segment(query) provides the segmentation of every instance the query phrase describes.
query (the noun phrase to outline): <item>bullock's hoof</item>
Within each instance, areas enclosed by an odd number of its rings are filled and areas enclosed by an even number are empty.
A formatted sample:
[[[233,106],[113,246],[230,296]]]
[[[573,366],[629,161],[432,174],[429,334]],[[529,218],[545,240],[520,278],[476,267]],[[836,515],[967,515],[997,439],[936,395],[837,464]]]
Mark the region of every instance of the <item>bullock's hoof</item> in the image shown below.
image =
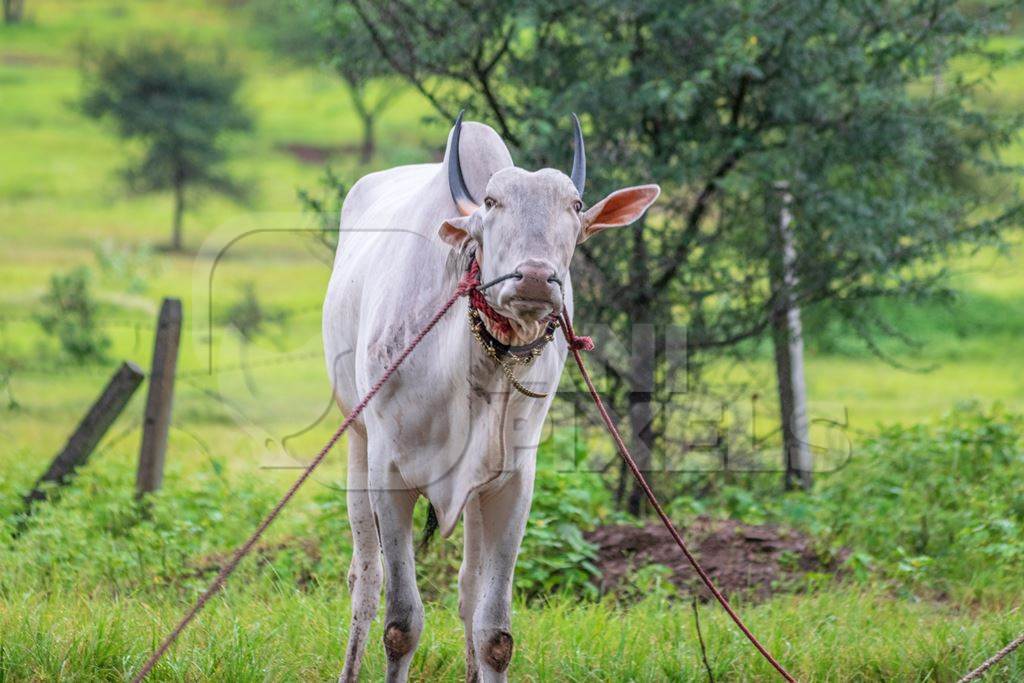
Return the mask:
[[[489,666],[496,672],[501,673],[505,671],[509,665],[513,652],[513,639],[511,633],[500,631],[490,637],[484,651],[484,659]]]
[[[391,623],[386,626],[383,641],[388,659],[393,662],[397,662],[410,652],[413,647],[413,641],[407,628],[403,628],[400,624],[395,623]]]

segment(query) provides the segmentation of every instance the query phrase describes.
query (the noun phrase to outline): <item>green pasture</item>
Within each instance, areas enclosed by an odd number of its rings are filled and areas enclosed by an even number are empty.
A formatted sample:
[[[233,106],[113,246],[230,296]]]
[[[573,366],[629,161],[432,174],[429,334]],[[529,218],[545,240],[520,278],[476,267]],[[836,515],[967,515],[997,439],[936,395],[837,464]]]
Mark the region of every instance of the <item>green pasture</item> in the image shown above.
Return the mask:
[[[840,591],[813,597],[782,597],[767,604],[742,606],[752,628],[766,634],[765,642],[801,681],[950,681],[985,654],[1013,637],[1015,624],[991,613],[958,611],[933,603],[902,604],[876,592]],[[520,606],[512,622],[517,647],[512,671],[518,681],[707,681],[689,604],[670,609],[658,601],[641,602],[627,610],[606,603],[582,604],[559,597],[537,610]],[[234,587],[189,630],[158,670],[155,680],[307,681],[334,680],[339,669],[337,653],[348,604],[342,592],[285,592],[258,584]],[[15,634],[0,646],[0,670],[14,680],[119,681],[125,670],[140,665],[146,652],[175,621],[181,605],[175,600],[157,602],[128,597],[97,600],[77,594],[56,594],[8,599],[0,612],[0,629]],[[412,664],[416,681],[463,680],[464,649],[455,601],[428,605],[425,631]],[[700,607],[700,622],[715,680],[764,681],[777,679],[719,609],[709,605]],[[385,662],[382,648],[370,646],[364,664],[365,680],[382,680]],[[1012,661],[988,679],[1010,682],[1024,676],[1024,663]],[[371,643],[381,638],[382,626],[375,623]]]
[[[349,183],[365,171],[349,151],[359,134],[344,90],[328,72],[288,65],[264,51],[248,32],[242,2],[29,0],[24,24],[0,27],[0,359],[14,368],[0,386],[0,681],[123,680],[209,578],[181,568],[236,545],[336,426],[340,414],[331,404],[321,356],[319,310],[332,259],[296,197],[302,187],[318,193],[325,160],[303,161],[288,146],[317,148]],[[881,348],[899,364],[885,363],[846,330],[809,312],[807,374],[813,417],[846,423],[855,454],[881,424],[926,425],[972,401],[1024,413],[1024,251],[966,253],[950,264],[959,296],[949,304],[880,303],[916,346],[886,341]],[[1024,584],[995,571],[976,586],[962,566],[927,585],[895,580],[900,560],[865,560],[867,579],[836,581],[830,576],[800,594],[740,605],[751,626],[802,681],[951,680],[1024,628]],[[185,216],[186,253],[167,254],[172,200],[166,195],[129,196],[116,172],[136,150],[75,109],[81,89],[78,48],[167,33],[203,44],[224,45],[246,74],[243,97],[256,119],[254,131],[232,141],[234,173],[254,190],[247,206],[212,196]],[[344,578],[348,541],[338,540],[326,549],[316,582],[301,584],[302,560],[287,553],[260,569],[249,567],[208,607],[157,672],[159,680],[329,680],[338,674],[348,607]],[[657,596],[632,606],[610,598],[586,603],[564,594],[521,603],[514,620],[517,653],[511,669],[519,680],[700,681],[705,675],[689,603]],[[156,520],[135,531],[139,512],[130,502],[143,390],[112,429],[72,493],[41,510],[21,537],[14,539],[19,497],[41,473],[121,358],[148,365],[156,311],[163,296],[181,297],[186,311],[166,487],[155,502]],[[88,265],[111,347],[105,362],[82,367],[69,363],[33,317],[54,273]],[[418,680],[460,680],[464,647],[449,573],[460,548],[449,540],[431,552],[430,566],[446,567],[427,607],[427,629],[412,668]],[[421,98],[409,90],[382,116],[375,168],[433,159],[447,129]],[[270,532],[271,539],[345,538],[340,448]],[[715,680],[771,680],[771,673],[719,609],[701,605],[700,619]],[[225,323],[226,313],[250,282],[265,306],[287,317],[272,333],[247,346]],[[999,71],[979,105],[1017,111],[1024,102],[1024,67],[1019,62]],[[749,383],[747,393],[771,397],[775,379],[766,353],[715,373]],[[792,512],[802,503],[788,499],[763,504],[758,513],[816,531],[816,517]],[[1024,654],[997,671],[990,680],[1024,680]],[[381,677],[382,649],[371,643],[365,668],[368,681]],[[1024,49],[1024,35],[997,38],[993,47],[1007,51]],[[770,483],[753,477],[752,489],[771,500]],[[978,510],[1014,510],[1014,502],[978,506]],[[772,403],[762,398],[765,423],[774,418]],[[1024,571],[1016,555],[1005,566]],[[1024,158],[1024,142],[1008,153]]]

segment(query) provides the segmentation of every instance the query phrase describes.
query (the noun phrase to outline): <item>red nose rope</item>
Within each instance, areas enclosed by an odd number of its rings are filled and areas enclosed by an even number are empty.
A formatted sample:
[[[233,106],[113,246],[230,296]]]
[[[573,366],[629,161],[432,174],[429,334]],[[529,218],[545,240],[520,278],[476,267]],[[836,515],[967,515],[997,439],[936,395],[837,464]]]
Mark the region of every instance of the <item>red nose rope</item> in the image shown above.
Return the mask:
[[[477,301],[487,304],[479,289],[479,267],[471,267],[460,281],[455,291],[352,410],[328,441],[243,545],[238,548],[210,585],[162,642],[132,679],[133,683],[141,683],[180,635],[237,568],[243,558],[251,551],[262,535],[354,421],[416,347],[437,324],[461,296],[469,295],[474,307]],[[665,526],[705,585],[747,638],[786,681],[793,683],[795,679],[773,657],[744,624],[732,607],[691,553],[656,498],[630,453],[602,401],[585,366],[580,351],[594,349],[594,342],[588,337],[576,336],[568,317],[564,311],[558,320],[573,356],[605,425],[615,442],[619,453],[640,485]],[[490,310],[494,311],[488,306],[479,308],[485,313]]]
[[[464,275],[460,283],[472,283],[469,292],[470,305],[491,320],[493,329],[509,338],[513,333],[510,321],[491,307],[487,301],[484,293],[476,288],[480,283],[479,277],[480,271],[479,263],[476,258],[472,258],[468,271]]]
[[[513,329],[508,318],[494,310],[488,302],[481,288],[479,278],[480,268],[479,263],[474,257],[462,280],[471,286],[469,293],[470,305],[491,320],[493,330],[510,337],[513,333]],[[579,350],[590,351],[594,349],[594,343],[591,337],[585,336],[568,339],[569,344]],[[559,323],[559,317],[553,314],[547,319]]]

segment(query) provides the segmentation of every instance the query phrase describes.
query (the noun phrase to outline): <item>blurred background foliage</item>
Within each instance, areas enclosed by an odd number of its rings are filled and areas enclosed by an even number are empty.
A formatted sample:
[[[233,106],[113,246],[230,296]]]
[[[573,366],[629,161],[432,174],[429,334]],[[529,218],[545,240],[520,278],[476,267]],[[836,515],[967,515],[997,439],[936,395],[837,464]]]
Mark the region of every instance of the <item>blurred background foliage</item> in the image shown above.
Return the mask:
[[[781,249],[774,235],[780,207],[775,183],[785,181],[791,194],[798,281],[792,299],[802,307],[822,309],[874,351],[881,337],[905,338],[873,301],[935,301],[951,294],[944,259],[1001,241],[1003,229],[1020,227],[1024,214],[1016,183],[1021,166],[1007,159],[1002,149],[1020,134],[1021,113],[978,109],[974,97],[1001,58],[990,53],[987,37],[1006,26],[1014,3],[964,7],[954,0],[921,3],[740,1],[707,3],[609,2],[470,3],[314,2],[328,12],[356,13],[390,67],[426,96],[445,119],[462,106],[494,125],[515,150],[521,165],[565,167],[569,144],[568,111],[582,112],[586,124],[591,201],[622,185],[659,182],[664,196],[640,225],[579,246],[576,291],[582,315],[607,325],[619,338],[637,340],[637,326],[654,325],[651,343],[633,344],[628,354],[601,353],[613,407],[631,423],[634,447],[645,465],[661,447],[668,426],[656,406],[678,400],[672,388],[700,385],[704,365],[729,353],[750,354],[767,335],[781,292],[769,276]],[[686,363],[668,361],[668,326],[686,327]],[[637,487],[628,496],[629,511],[639,513],[642,495]],[[971,73],[949,69],[957,60],[972,62]],[[466,32],[443,32],[444,25],[462,26]]]

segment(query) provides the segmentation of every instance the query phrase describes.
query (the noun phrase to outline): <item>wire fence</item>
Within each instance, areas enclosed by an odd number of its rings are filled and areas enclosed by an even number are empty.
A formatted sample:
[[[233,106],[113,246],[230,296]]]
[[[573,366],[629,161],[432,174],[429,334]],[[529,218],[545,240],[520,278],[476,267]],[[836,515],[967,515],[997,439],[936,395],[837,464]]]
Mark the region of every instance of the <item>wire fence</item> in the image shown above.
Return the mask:
[[[94,318],[94,322],[105,327],[133,328],[138,326],[152,328],[155,313],[145,312],[144,316],[105,315]],[[288,308],[275,307],[271,310],[274,314],[288,318],[305,316],[322,313],[322,304],[317,304],[313,306],[308,306]],[[40,319],[37,315],[17,312],[0,312],[0,325],[7,323],[39,325]],[[214,323],[216,327],[231,327],[231,321],[222,320]]]
[[[244,399],[237,401],[225,395],[217,380],[226,381],[226,375],[241,373],[254,394],[265,376],[258,379],[252,374],[263,370],[316,363],[322,368],[323,352],[319,349],[267,355],[261,350],[259,357],[248,359],[240,346],[239,360],[226,364],[202,362],[208,348],[197,354],[191,354],[198,364],[191,367],[179,367],[175,375],[191,400],[209,401],[222,406],[247,424],[261,418],[248,414]],[[686,469],[675,469],[678,473],[727,471],[732,473],[771,474],[778,472],[777,466],[765,467],[774,460],[774,442],[778,440],[778,430],[761,433],[757,439],[749,438],[746,449],[737,448],[741,444],[727,428],[716,430],[715,462],[705,462],[709,453],[683,444],[680,456],[690,464]],[[107,378],[118,366],[120,361],[77,364],[70,362],[48,362],[39,358],[21,358],[5,354],[0,337],[0,391],[11,391],[12,381],[22,377],[72,376],[87,378]],[[820,474],[843,468],[853,458],[853,438],[869,437],[870,433],[855,429],[846,417],[838,420],[819,418],[812,423],[822,433],[841,433],[847,444],[839,454],[832,446],[811,446],[818,460],[829,465],[815,470]],[[124,345],[131,343],[133,351],[148,354],[156,326],[152,317],[105,315],[96,319],[99,325],[118,331],[117,340]],[[0,331],[4,324],[39,325],[39,319],[31,314],[0,312]],[[320,314],[323,308],[318,304],[273,310],[275,314],[295,318]],[[220,330],[231,330],[231,321],[221,320],[213,325]],[[200,341],[206,345],[213,344],[212,335]],[[667,448],[677,451],[681,445],[673,442]],[[733,399],[743,400],[738,393]]]
[[[308,361],[324,357],[322,351],[310,351],[283,354],[274,357],[227,365],[217,365],[205,368],[192,368],[175,374],[178,379],[194,379],[215,377],[225,373],[241,372]],[[0,359],[0,364],[7,366],[0,370],[0,376],[6,371],[12,374],[29,374],[42,376],[72,373],[83,376],[107,376],[119,366],[120,362],[104,363],[91,363],[87,365],[37,364],[29,363],[14,359]]]
[[[82,376],[106,376],[119,365],[119,361],[61,362],[44,362],[39,359],[5,353],[4,348],[0,344],[0,381],[6,376],[26,374],[32,375],[71,374]],[[236,372],[297,362],[323,356],[321,351],[280,354],[275,357],[235,363],[225,366],[210,365],[178,371],[177,378],[209,377],[228,372]],[[118,334],[115,340],[130,347],[132,351],[142,351],[142,341],[150,342],[156,330],[152,317],[106,316],[97,317],[94,321],[100,327],[115,330],[131,330],[131,339],[126,339],[126,334]],[[33,314],[13,313],[0,313],[0,329],[9,324],[39,327],[39,332],[43,332],[39,318]],[[274,314],[287,319],[307,317],[322,313],[322,305],[273,310]],[[214,322],[214,327],[226,330],[234,328],[230,321]],[[211,344],[213,339],[206,339],[205,344]]]

